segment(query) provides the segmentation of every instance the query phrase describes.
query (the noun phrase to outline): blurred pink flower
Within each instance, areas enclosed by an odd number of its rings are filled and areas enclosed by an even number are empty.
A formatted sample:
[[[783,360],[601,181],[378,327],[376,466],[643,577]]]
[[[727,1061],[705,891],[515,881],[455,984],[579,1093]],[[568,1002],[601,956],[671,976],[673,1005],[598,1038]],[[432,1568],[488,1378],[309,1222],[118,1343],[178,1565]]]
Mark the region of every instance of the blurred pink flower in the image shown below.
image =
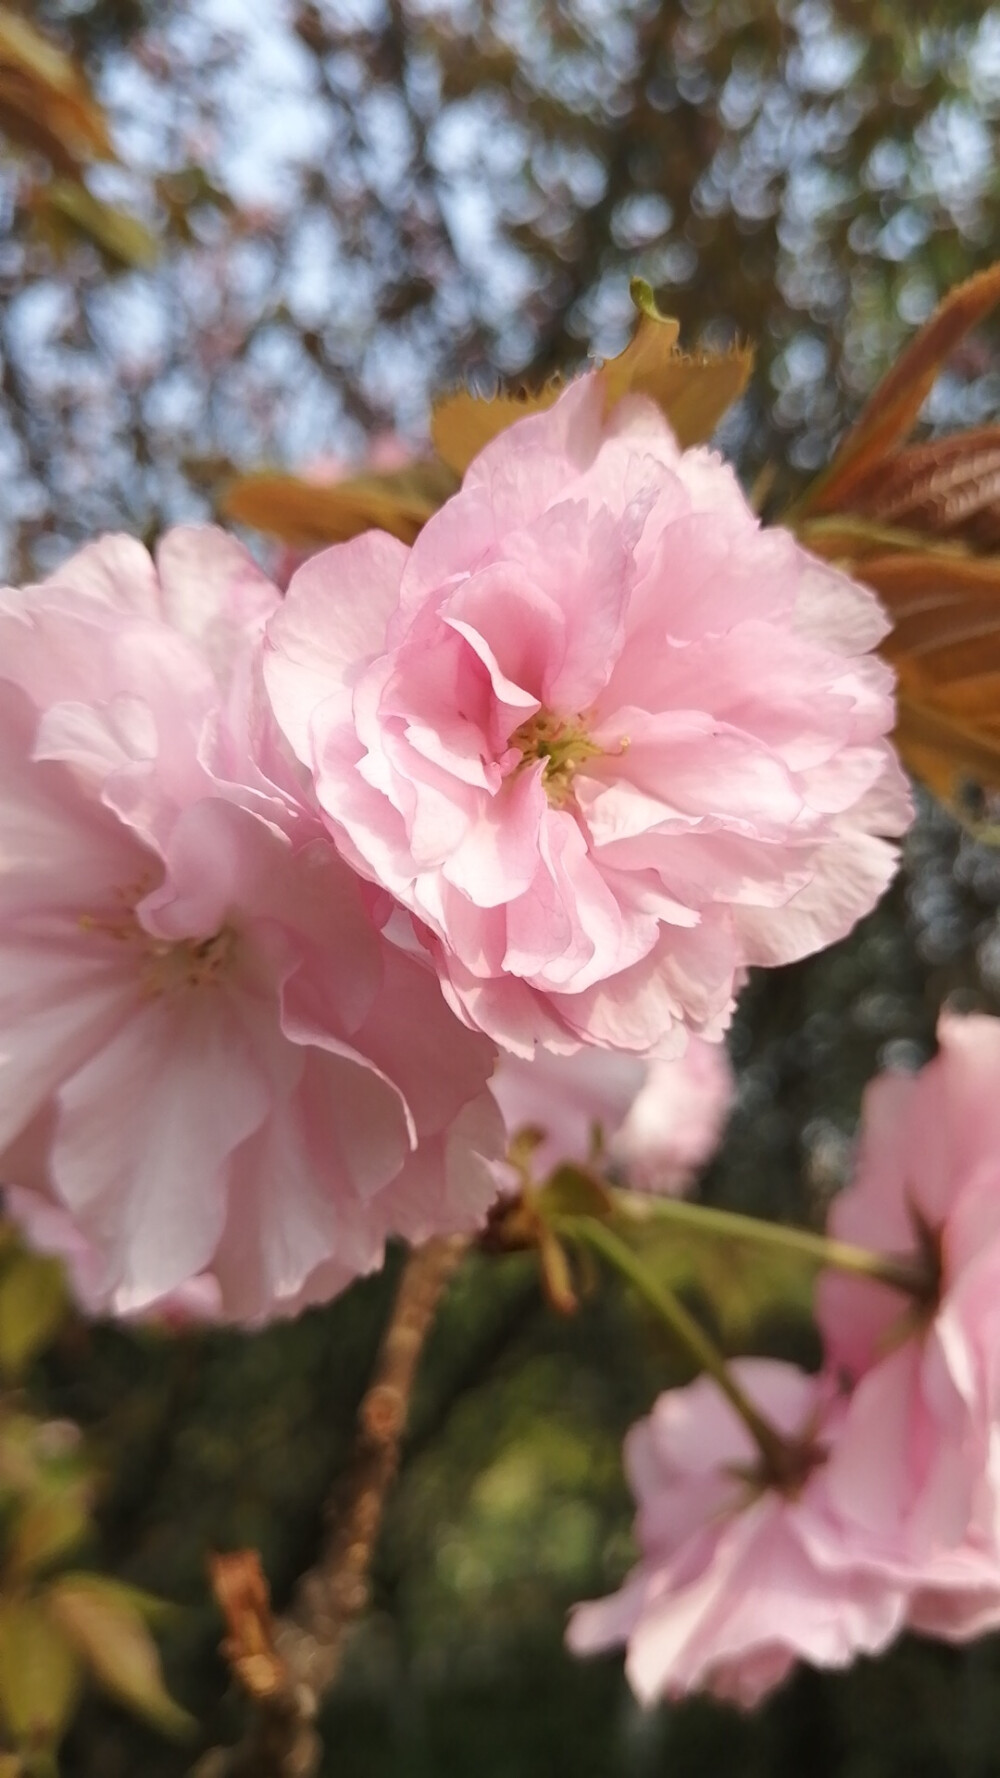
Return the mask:
[[[502,1152],[502,1123],[484,1086],[496,1054],[447,1010],[431,968],[386,942],[378,926],[390,906],[342,863],[298,782],[300,771],[273,728],[259,676],[259,640],[280,596],[238,544],[214,529],[175,529],[162,540],[155,565],[137,542],[112,536],[82,551],[41,586],[0,594],[0,1177],[68,1214],[80,1239],[75,1269],[85,1295],[117,1313],[137,1313],[211,1275],[224,1315],[253,1320],[329,1294],[378,1264],[388,1232],[416,1238],[477,1225],[494,1191],[489,1163]],[[32,1218],[19,1194],[14,1208],[29,1231]]]
[[[611,1158],[623,1168],[629,1184],[643,1190],[672,1194],[683,1192],[700,1169],[711,1159],[719,1144],[732,1103],[734,1086],[731,1064],[724,1046],[691,1036],[681,1057],[648,1064],[646,1078],[610,1144]]]
[[[719,1037],[745,965],[786,963],[840,938],[873,906],[895,870],[895,849],[878,836],[899,833],[909,821],[909,795],[886,736],[893,722],[892,672],[867,653],[888,627],[872,595],[800,548],[787,531],[761,529],[729,469],[709,450],[681,452],[653,403],[629,397],[606,419],[601,380],[585,375],[548,412],[519,421],[486,447],[410,549],[375,531],[323,553],[299,570],[270,629],[266,674],[279,723],[316,780],[318,798],[347,857],[423,921],[449,999],[466,1020],[526,1057],[538,1041],[566,1053],[586,1042],[642,1054],[678,1054],[688,1031]]]
[[[562,1163],[584,1164],[606,1158],[610,1139],[615,1135],[645,1079],[646,1067],[634,1057],[589,1049],[570,1056],[552,1055],[540,1049],[533,1060],[502,1054],[490,1085],[505,1122],[509,1143],[529,1128],[542,1138],[531,1153],[531,1174],[540,1181]]]
[[[645,1064],[627,1054],[590,1049],[565,1057],[539,1049],[532,1061],[502,1054],[491,1084],[512,1140],[524,1129],[536,1130],[543,1138],[532,1152],[531,1172],[540,1179],[562,1163],[615,1165],[633,1187],[660,1192],[681,1192],[713,1153],[719,1141],[733,1092],[732,1071],[724,1047],[691,1037],[683,1056]]]
[[[626,1672],[643,1703],[704,1690],[749,1708],[785,1679],[798,1660],[836,1669],[885,1646],[903,1625],[906,1591],[855,1551],[851,1534],[830,1510],[825,1490],[823,1456],[828,1440],[835,1439],[842,1407],[829,1377],[811,1377],[787,1364],[749,1358],[731,1366],[746,1394],[779,1432],[806,1449],[800,1478],[783,1491],[758,1480],[759,1459],[749,1432],[714,1382],[707,1378],[660,1396],[649,1417],[632,1428],[626,1442],[626,1465],[639,1508],[635,1527],[641,1558],[617,1595],[576,1607],[567,1632],[570,1648],[582,1655],[627,1642]]]
[[[918,1305],[886,1286],[841,1274],[825,1273],[818,1286],[817,1313],[829,1360],[856,1384],[828,1472],[830,1495],[874,1548],[880,1541],[899,1572],[921,1576],[911,1613],[915,1626],[958,1639],[1000,1622],[1000,1036],[1000,1020],[944,1014],[939,1022],[939,1053],[918,1075],[884,1075],[866,1090],[855,1180],[835,1201],[829,1222],[833,1236],[925,1263],[932,1278],[932,1294]]]

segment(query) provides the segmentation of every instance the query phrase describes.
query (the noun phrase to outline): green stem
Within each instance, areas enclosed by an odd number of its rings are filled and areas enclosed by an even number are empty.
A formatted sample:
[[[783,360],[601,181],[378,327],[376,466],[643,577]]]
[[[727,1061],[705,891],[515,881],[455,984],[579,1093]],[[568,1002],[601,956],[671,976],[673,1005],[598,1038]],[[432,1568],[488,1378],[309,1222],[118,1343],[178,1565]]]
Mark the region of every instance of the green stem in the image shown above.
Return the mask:
[[[616,1205],[632,1222],[655,1221],[719,1239],[754,1243],[794,1253],[816,1265],[849,1272],[889,1286],[921,1299],[927,1295],[935,1283],[919,1258],[883,1253],[827,1237],[811,1230],[773,1222],[724,1209],[668,1197],[632,1193],[616,1188],[607,1188]]]
[[[751,1432],[769,1475],[778,1481],[788,1468],[789,1450],[785,1440],[752,1403],[733,1376],[720,1350],[672,1290],[653,1277],[630,1247],[605,1223],[591,1217],[561,1216],[555,1226],[558,1233],[587,1242],[636,1287],[701,1370],[711,1376]]]

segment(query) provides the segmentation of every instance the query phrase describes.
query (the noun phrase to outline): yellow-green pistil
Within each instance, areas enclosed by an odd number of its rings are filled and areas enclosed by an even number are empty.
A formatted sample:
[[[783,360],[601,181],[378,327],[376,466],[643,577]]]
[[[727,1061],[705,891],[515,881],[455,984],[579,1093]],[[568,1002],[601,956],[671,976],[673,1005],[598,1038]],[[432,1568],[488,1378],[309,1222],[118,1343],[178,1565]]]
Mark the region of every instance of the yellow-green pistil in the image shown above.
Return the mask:
[[[523,765],[543,760],[543,782],[549,802],[555,806],[563,806],[571,796],[574,774],[586,760],[600,755],[602,751],[587,735],[581,716],[561,717],[540,709],[536,714],[520,726],[511,737],[511,744],[521,750]]]

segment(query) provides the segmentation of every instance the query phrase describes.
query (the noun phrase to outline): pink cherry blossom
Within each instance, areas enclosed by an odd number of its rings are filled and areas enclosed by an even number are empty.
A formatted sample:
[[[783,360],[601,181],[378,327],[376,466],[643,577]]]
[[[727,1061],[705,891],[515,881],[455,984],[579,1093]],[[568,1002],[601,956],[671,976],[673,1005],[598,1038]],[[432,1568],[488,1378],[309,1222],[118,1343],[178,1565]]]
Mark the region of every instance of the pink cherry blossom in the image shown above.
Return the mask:
[[[912,1608],[915,1625],[956,1639],[975,1634],[987,1623],[1000,1623],[1000,1078],[1000,1020],[943,1014],[939,1026],[939,1053],[918,1075],[889,1074],[872,1083],[865,1096],[859,1153],[853,1182],[834,1203],[830,1231],[840,1238],[910,1259],[928,1270],[929,1296],[915,1303],[886,1285],[828,1273],[819,1285],[817,1311],[829,1359],[855,1382],[848,1415],[827,1471],[831,1497],[873,1546],[881,1539],[900,1571],[922,1576]]]
[[[881,836],[901,832],[910,817],[907,790],[885,736],[893,723],[892,673],[868,653],[887,627],[875,598],[777,529],[762,530],[728,468],[710,450],[680,451],[655,405],[633,396],[605,416],[602,382],[593,374],[573,383],[549,412],[523,419],[487,446],[410,550],[374,531],[315,557],[294,576],[284,608],[270,623],[266,675],[280,726],[315,777],[318,799],[347,858],[423,921],[449,999],[467,1021],[527,1057],[537,1041],[567,1053],[584,1042],[640,1053],[678,1054],[687,1031],[719,1037],[745,965],[787,963],[841,937],[876,901],[895,870],[895,851]]]
[[[531,1175],[541,1180],[562,1163],[584,1164],[593,1161],[603,1165],[609,1146],[646,1078],[646,1066],[632,1056],[588,1049],[566,1057],[539,1050],[533,1061],[502,1054],[490,1086],[504,1118],[509,1144],[528,1130],[540,1138],[530,1154]]]
[[[626,1054],[590,1049],[566,1057],[539,1049],[532,1061],[502,1055],[491,1084],[511,1140],[528,1129],[540,1138],[531,1155],[531,1173],[541,1179],[563,1162],[616,1168],[631,1187],[662,1192],[681,1192],[716,1149],[733,1091],[732,1072],[724,1047],[691,1037],[683,1056],[645,1064]]]
[[[85,1314],[99,1316],[107,1305],[103,1282],[104,1266],[100,1252],[88,1242],[68,1210],[53,1199],[46,1189],[46,1172],[44,1166],[38,1173],[38,1190],[10,1186],[3,1194],[3,1210],[34,1251],[62,1260],[73,1297]],[[203,1273],[180,1284],[178,1288],[148,1305],[139,1318],[161,1322],[174,1328],[218,1320],[222,1309],[218,1281],[210,1274]],[[18,1165],[7,1160],[20,1177]]]
[[[573,1651],[584,1654],[627,1642],[626,1672],[643,1703],[704,1690],[749,1708],[785,1679],[798,1660],[835,1669],[883,1648],[903,1625],[906,1590],[855,1551],[851,1534],[831,1511],[824,1487],[824,1456],[828,1442],[836,1439],[842,1406],[828,1376],[816,1378],[773,1360],[741,1360],[731,1368],[745,1392],[778,1432],[807,1450],[801,1477],[782,1491],[759,1478],[759,1459],[747,1428],[714,1382],[706,1378],[660,1396],[649,1417],[632,1428],[626,1442],[626,1466],[638,1504],[639,1562],[615,1596],[575,1608],[567,1637]]]
[[[644,1083],[610,1145],[611,1158],[622,1168],[629,1184],[639,1189],[672,1194],[683,1192],[716,1151],[732,1102],[735,1082],[725,1046],[691,1036],[681,1057],[649,1063]]]
[[[280,596],[237,543],[211,528],[168,532],[153,561],[136,542],[113,536],[85,549],[42,585],[0,596],[0,1180],[21,1190],[13,1202],[23,1225],[66,1250],[90,1305],[135,1314],[211,1278],[223,1315],[252,1320],[329,1294],[379,1263],[387,1233],[424,1237],[477,1225],[494,1191],[490,1165],[503,1149],[500,1119],[485,1087],[495,1051],[454,1019],[427,964],[388,943],[379,927],[390,905],[343,864],[298,782],[300,771],[274,729],[259,678],[259,640]]]

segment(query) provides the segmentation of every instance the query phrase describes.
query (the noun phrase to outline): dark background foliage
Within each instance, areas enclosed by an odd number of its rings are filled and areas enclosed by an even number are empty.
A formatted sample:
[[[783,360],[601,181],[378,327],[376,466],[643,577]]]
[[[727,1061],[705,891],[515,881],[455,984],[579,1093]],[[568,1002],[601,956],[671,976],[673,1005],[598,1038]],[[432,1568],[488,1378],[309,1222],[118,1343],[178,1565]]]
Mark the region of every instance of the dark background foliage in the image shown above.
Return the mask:
[[[429,392],[459,380],[538,374],[625,342],[630,273],[647,276],[690,342],[757,341],[757,375],[722,436],[748,484],[768,473],[777,498],[818,466],[877,375],[947,287],[1000,253],[993,140],[1000,103],[1000,11],[956,0],[918,7],[882,0],[338,0],[303,6],[279,0],[42,0],[21,8],[80,58],[110,118],[120,162],[87,171],[92,191],[148,224],[161,244],[151,266],[54,220],[41,199],[51,167],[0,146],[0,568],[13,580],[52,566],[84,537],[118,526],[151,538],[167,521],[209,515],[232,469],[360,455],[381,432],[425,436]],[[739,1772],[745,1778],[986,1778],[1000,1769],[1000,1649],[952,1651],[913,1642],[843,1678],[803,1675],[752,1720],[702,1702],[643,1715],[630,1700],[616,1660],[573,1664],[560,1648],[567,1604],[615,1583],[629,1561],[629,1510],[618,1459],[623,1429],[677,1373],[670,1350],[615,1286],[563,1322],[544,1306],[530,1259],[477,1259],[464,1272],[433,1335],[405,1465],[378,1556],[375,1608],[358,1633],[326,1721],[329,1771],[365,1778],[599,1778]],[[259,1545],[279,1604],[316,1551],[322,1503],[347,1458],[355,1411],[397,1262],[326,1311],[263,1334],[183,1336],[70,1325],[30,1381],[35,1405],[81,1422],[103,1477],[96,1562],[185,1606],[165,1642],[171,1685],[215,1739],[236,1737],[241,1706],[228,1688],[203,1566],[208,1549]],[[907,874],[852,940],[814,961],[750,983],[731,1039],[740,1092],[725,1145],[702,1190],[743,1208],[814,1219],[843,1175],[862,1085],[877,1067],[927,1055],[939,1002],[994,1006],[1000,982],[1000,858],[927,805],[909,843]],[[68,1778],[176,1778],[191,1758],[108,1705],[87,1705],[63,1751]],[[799,1300],[778,1298],[759,1265],[722,1268],[712,1296],[732,1344],[809,1354]],[[937,386],[927,422],[950,427],[996,416],[1000,385],[989,341],[974,340]]]

